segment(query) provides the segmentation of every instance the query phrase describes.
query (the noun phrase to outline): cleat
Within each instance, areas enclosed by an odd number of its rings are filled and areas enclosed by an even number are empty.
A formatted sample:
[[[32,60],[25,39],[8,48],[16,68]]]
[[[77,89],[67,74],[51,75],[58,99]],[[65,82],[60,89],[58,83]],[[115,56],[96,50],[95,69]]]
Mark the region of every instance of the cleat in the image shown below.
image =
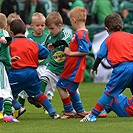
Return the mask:
[[[91,114],[90,115],[86,115],[82,120],[79,121],[81,122],[96,122],[96,116],[95,116]]]
[[[0,119],[3,119],[3,112],[0,112]]]
[[[100,118],[108,117],[107,116],[107,112],[105,110],[101,110],[103,111],[97,116]]]
[[[55,112],[54,116],[51,117],[54,119],[59,119],[60,117],[60,115],[56,113]]]
[[[22,107],[18,110],[14,110],[14,116],[15,118],[19,118],[22,114],[26,112],[26,109],[23,107]]]
[[[34,97],[28,97],[28,102],[31,104],[35,105],[35,107],[40,108],[43,106],[36,100],[35,99]]]
[[[90,113],[83,111],[85,112],[77,112],[76,116],[74,117],[77,118],[83,118]]]
[[[64,113],[61,117],[61,119],[65,119],[74,118],[76,117],[76,113],[74,112],[64,112]]]
[[[3,121],[7,123],[10,122],[21,122],[15,118],[15,117],[11,115],[7,115],[5,114],[3,118]]]

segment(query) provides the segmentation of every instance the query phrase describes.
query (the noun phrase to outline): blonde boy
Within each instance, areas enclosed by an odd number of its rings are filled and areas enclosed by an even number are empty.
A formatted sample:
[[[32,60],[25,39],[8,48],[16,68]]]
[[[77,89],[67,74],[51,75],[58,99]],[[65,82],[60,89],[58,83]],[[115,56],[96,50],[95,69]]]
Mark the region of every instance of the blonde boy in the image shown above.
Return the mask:
[[[64,119],[78,117],[82,118],[83,117],[87,114],[84,109],[81,101],[79,93],[77,93],[77,89],[79,85],[79,83],[83,81],[84,72],[86,68],[86,55],[90,53],[91,47],[92,46],[90,41],[89,38],[88,32],[85,26],[86,18],[86,10],[82,7],[76,7],[70,11],[70,19],[72,26],[75,31],[75,32],[71,41],[69,45],[70,45],[69,49],[67,46],[64,51],[64,52],[67,57],[65,63],[64,68],[56,85],[60,95],[63,105],[64,109],[64,113],[62,117],[60,118]]]

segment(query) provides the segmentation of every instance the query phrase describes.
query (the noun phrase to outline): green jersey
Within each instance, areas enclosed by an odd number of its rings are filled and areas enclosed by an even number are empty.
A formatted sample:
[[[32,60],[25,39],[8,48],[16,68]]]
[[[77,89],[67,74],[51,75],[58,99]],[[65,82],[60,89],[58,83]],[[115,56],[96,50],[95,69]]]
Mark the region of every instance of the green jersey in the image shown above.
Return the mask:
[[[11,59],[9,49],[9,47],[8,47],[10,43],[6,43],[8,44],[0,44],[0,63],[1,61],[4,65],[6,69],[7,72],[11,67]],[[0,36],[9,37],[9,36],[8,32],[4,30],[0,30]]]
[[[44,31],[43,34],[40,36],[35,36],[34,37],[33,32],[32,32],[28,34],[27,37],[28,38],[40,44],[42,44],[44,42],[47,35]]]
[[[47,69],[48,69],[53,73],[57,75],[60,75],[64,67],[64,64],[66,57],[64,54],[64,51],[65,47],[66,46],[62,45],[58,47],[53,51],[50,51],[50,55],[49,53],[48,58],[45,59],[42,63],[42,65],[46,65]],[[55,42],[59,40],[64,40],[69,44],[70,41],[72,37],[70,33],[65,29],[61,29],[63,30],[56,36],[55,37],[50,34],[48,35],[44,44],[45,44],[46,47],[47,45]]]

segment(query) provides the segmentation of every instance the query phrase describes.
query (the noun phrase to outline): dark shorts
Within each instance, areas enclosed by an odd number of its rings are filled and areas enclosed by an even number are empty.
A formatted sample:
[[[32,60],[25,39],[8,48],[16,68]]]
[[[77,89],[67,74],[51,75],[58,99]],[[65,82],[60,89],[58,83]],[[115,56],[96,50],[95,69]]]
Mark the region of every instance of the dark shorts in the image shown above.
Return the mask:
[[[14,70],[10,70],[8,74],[9,81],[12,91],[14,97],[16,98],[21,91],[24,90],[29,96],[33,96],[38,95],[40,91],[41,83],[38,76],[36,69],[32,68],[23,68],[25,69]]]
[[[58,86],[56,87],[59,87],[63,89],[68,90],[66,91],[73,93],[71,92],[76,92],[77,88],[78,90],[79,83],[74,82],[72,81],[66,80],[68,79],[59,78],[59,79],[56,85]]]

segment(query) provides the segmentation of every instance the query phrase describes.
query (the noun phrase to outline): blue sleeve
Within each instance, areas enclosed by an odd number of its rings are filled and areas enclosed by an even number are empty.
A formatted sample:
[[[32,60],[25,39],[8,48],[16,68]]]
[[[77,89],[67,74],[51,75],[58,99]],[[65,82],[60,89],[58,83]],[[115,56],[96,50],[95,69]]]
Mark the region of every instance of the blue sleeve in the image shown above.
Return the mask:
[[[79,47],[78,50],[79,52],[88,53],[91,51],[92,45],[90,40],[87,41],[87,40],[83,34],[83,38],[81,39],[80,40],[77,35],[77,39]]]
[[[38,54],[38,58],[41,59],[45,59],[49,54],[50,53],[48,49],[44,46],[38,43],[37,42],[39,50]]]
[[[106,58],[107,58],[108,51],[106,43],[106,40],[104,40],[100,47],[100,50],[98,52],[97,57],[101,59]]]

